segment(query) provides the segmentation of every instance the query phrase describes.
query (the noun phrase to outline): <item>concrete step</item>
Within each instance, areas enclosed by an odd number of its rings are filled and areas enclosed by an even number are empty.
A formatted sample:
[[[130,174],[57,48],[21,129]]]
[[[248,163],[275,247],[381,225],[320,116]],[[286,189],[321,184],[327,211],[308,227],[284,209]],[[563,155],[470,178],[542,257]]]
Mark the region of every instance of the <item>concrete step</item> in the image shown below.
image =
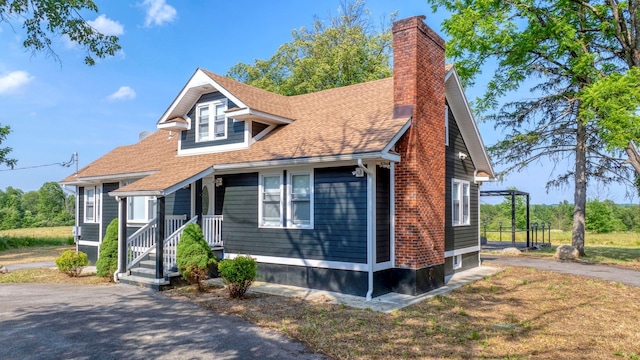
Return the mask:
[[[132,276],[142,277],[151,279],[155,279],[156,277],[156,273],[155,268],[153,269],[139,267],[137,268],[132,268],[130,271]]]
[[[166,287],[171,287],[171,282],[167,280],[161,279],[149,279],[149,278],[132,275],[124,275],[126,276],[121,276],[119,280],[121,284],[137,286],[154,289],[155,290],[160,290]]]
[[[155,269],[156,263],[155,259],[151,259],[147,260],[143,260],[139,262],[139,266],[140,268]]]

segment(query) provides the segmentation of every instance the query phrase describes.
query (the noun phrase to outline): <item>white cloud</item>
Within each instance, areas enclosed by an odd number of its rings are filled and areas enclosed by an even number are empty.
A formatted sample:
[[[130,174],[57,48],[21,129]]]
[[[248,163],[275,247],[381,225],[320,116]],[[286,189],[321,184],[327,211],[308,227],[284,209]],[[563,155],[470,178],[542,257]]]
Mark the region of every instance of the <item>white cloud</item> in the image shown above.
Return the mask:
[[[174,21],[177,16],[177,12],[175,8],[167,4],[166,4],[165,0],[144,0],[142,6],[146,8],[145,26],[148,27],[155,25],[159,26]]]
[[[107,98],[112,101],[125,100],[131,100],[135,99],[136,95],[136,93],[131,87],[127,86],[121,86],[116,92],[108,96]]]
[[[106,17],[107,16],[103,14],[98,16],[95,20],[87,21],[87,23],[101,33],[105,35],[114,36],[119,36],[124,34],[124,26],[118,22],[110,19]]]
[[[14,91],[16,91],[30,82],[35,78],[25,71],[14,71],[0,77],[0,94],[8,94]]]

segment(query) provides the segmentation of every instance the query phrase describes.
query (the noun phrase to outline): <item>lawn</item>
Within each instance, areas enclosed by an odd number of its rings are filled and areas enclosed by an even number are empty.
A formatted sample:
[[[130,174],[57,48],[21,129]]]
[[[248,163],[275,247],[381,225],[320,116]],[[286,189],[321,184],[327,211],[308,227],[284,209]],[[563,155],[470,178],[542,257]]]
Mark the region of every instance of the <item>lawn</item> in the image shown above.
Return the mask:
[[[0,230],[0,251],[11,249],[39,246],[50,246],[73,245],[73,238],[71,234],[71,227],[67,226],[62,226],[60,227],[31,228],[4,230]]]
[[[21,237],[44,238],[65,238],[72,237],[72,226],[60,226],[56,227],[27,228],[4,230],[0,230],[0,237]]]
[[[304,300],[257,294],[250,294],[246,300],[230,300],[223,289],[213,289],[201,295],[184,288],[165,292],[169,296],[192,301],[209,310],[240,316],[261,326],[274,329],[305,343],[314,351],[321,352],[337,359],[435,359],[439,358],[466,359],[472,358],[515,359],[535,358],[540,359],[640,359],[640,289],[616,283],[524,268],[507,268],[503,272],[468,285],[448,294],[387,314],[326,303],[312,303]]]
[[[606,233],[605,234],[587,233],[585,237],[585,248],[586,256],[579,259],[580,262],[595,264],[614,265],[633,269],[640,270],[640,233],[632,232]],[[554,255],[557,246],[565,244],[571,244],[571,232],[552,231],[551,230],[551,237],[552,246],[544,248],[538,251],[528,252],[522,253],[528,256],[535,256],[550,257]],[[526,233],[517,233],[516,241],[526,241]],[[489,240],[493,241],[494,234],[489,233]],[[542,243],[540,231],[538,234],[538,241]],[[504,233],[503,235],[503,242],[507,241]],[[549,237],[545,234],[545,241]]]

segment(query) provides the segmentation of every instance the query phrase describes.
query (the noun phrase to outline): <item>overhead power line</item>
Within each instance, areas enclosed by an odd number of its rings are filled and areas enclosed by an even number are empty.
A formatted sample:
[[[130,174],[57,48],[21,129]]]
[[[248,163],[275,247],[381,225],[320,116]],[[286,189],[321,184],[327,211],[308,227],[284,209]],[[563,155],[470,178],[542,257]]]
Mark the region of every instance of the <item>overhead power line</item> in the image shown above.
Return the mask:
[[[0,171],[11,171],[24,170],[38,168],[45,167],[54,166],[58,165],[64,167],[69,167],[77,161],[77,153],[74,152],[71,156],[70,160],[66,162],[60,162],[47,164],[28,166],[24,167],[4,169],[0,169]]]

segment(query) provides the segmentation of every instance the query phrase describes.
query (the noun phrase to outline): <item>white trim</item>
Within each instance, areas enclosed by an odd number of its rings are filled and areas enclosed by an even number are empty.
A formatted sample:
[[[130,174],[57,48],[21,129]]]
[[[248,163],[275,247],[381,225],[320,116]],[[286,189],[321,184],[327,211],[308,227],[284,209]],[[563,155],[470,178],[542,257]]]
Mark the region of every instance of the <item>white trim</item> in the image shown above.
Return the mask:
[[[227,99],[219,99],[212,101],[197,103],[195,107],[195,143],[201,143],[218,141],[227,139],[228,135],[228,120],[231,118],[227,116],[226,111],[228,107],[228,103]],[[209,126],[208,134],[206,139],[200,139],[200,109],[207,108],[209,113],[208,118],[208,128]],[[221,105],[225,108],[221,111],[224,117],[224,137],[215,137],[215,126],[217,115],[216,108]],[[246,132],[246,125],[245,130]]]
[[[83,240],[79,240],[78,243],[78,245],[87,246],[91,246],[98,247],[100,246],[100,242],[95,241]]]
[[[101,209],[102,199],[101,195],[102,191],[102,185],[92,185],[90,186],[85,186],[83,193],[83,223],[90,224],[101,224]],[[93,210],[92,212],[93,218],[89,220],[87,217],[87,191],[90,187],[93,191],[92,201],[93,203]],[[100,235],[98,239],[100,241]]]
[[[360,271],[364,272],[368,270],[368,264],[331,261],[304,259],[294,258],[278,257],[255,255],[248,255],[250,256],[260,263],[267,263],[284,265],[301,266],[319,268],[337,269],[342,270]],[[224,259],[232,259],[242,254],[230,253],[224,253]]]
[[[390,174],[390,253],[391,267],[395,267],[395,217],[396,219],[395,210],[395,163],[391,163]]]
[[[102,182],[119,181],[125,179],[129,179],[140,178],[157,173],[159,171],[155,170],[153,171],[149,171],[129,173],[109,175],[91,176],[85,177],[81,177],[74,181],[68,182],[59,182],[63,185],[68,185],[85,186],[85,184],[97,184]]]
[[[258,228],[284,228],[284,216],[283,212],[284,208],[284,196],[283,172],[281,171],[279,172],[271,172],[259,173],[259,177],[258,194],[259,198],[258,205]],[[276,175],[279,179],[280,207],[280,220],[278,225],[264,225],[263,216],[263,202],[264,180],[265,177],[276,177]]]
[[[284,222],[287,228],[296,229],[314,229],[314,198],[315,192],[314,173],[313,169],[304,171],[300,170],[296,171],[287,171],[286,196],[286,218]],[[292,198],[293,182],[293,175],[309,175],[309,187],[310,191],[309,198],[310,196],[309,202],[310,206],[309,211],[310,221],[309,225],[296,225],[292,223],[293,215],[293,202]]]
[[[368,290],[366,294],[366,301],[370,301],[374,290],[373,276],[376,260],[376,223],[375,219],[376,211],[375,207],[376,203],[376,173],[377,171],[375,163],[372,170],[367,165],[363,165],[361,160],[359,158],[358,163],[359,167],[364,167],[365,172],[367,172],[367,248],[368,252],[367,256],[368,268]]]
[[[457,270],[462,268],[462,255],[454,255],[452,258],[452,265],[453,270]]]
[[[210,174],[214,172],[213,168],[209,167],[202,171],[164,190],[140,190],[122,191],[116,190],[108,193],[108,195],[114,197],[118,196],[122,197],[141,196],[167,196],[180,189],[185,186],[189,185],[193,182]]]
[[[239,120],[252,120],[259,119],[266,122],[277,124],[289,124],[293,122],[293,120],[281,116],[275,115],[245,107],[240,109],[228,112],[227,113],[228,116]]]
[[[284,167],[296,165],[305,165],[326,162],[349,161],[357,161],[357,159],[382,159],[394,162],[400,162],[400,156],[392,154],[384,154],[380,152],[372,152],[374,153],[356,154],[334,155],[280,160],[272,160],[248,162],[213,165],[216,171],[232,170],[250,168],[254,170],[265,168],[270,168],[278,166]]]
[[[476,252],[480,251],[481,249],[479,245],[474,246],[465,248],[446,251],[444,255],[445,257],[446,258],[454,256],[461,255],[469,253]]]
[[[385,147],[382,151],[382,153],[387,153],[392,150],[395,145],[399,140],[406,132],[410,127],[412,123],[412,118],[409,118],[406,123],[402,127]]]
[[[246,140],[246,134],[245,136],[245,141],[238,143],[219,145],[214,145],[203,147],[194,148],[188,149],[182,149],[181,144],[181,139],[179,145],[178,152],[177,156],[197,155],[201,155],[214,153],[225,152],[235,150],[239,150],[246,149],[250,146]]]
[[[252,144],[261,139],[270,132],[278,126],[274,124],[272,124],[270,125],[255,136],[253,138],[251,141],[251,145]]]
[[[448,146],[450,145],[449,132],[449,106],[445,105],[445,145]]]
[[[453,178],[451,178],[451,216],[451,222],[453,227],[466,226],[471,226],[471,185],[470,181]],[[456,224],[454,223],[455,215],[455,208],[453,204],[454,200],[453,192],[453,188],[456,187],[456,183],[461,185],[459,191],[460,197],[459,202],[460,200],[459,209],[460,207],[459,219],[460,223]],[[464,222],[464,207],[465,209],[464,200],[464,185],[467,185],[468,195],[468,217],[466,222]]]
[[[388,269],[393,268],[392,261],[386,261],[388,262],[378,263],[374,264],[373,269],[374,272]]]
[[[158,129],[165,130],[179,131],[188,130],[189,126],[189,124],[188,123],[174,122],[165,122],[167,123],[158,124],[157,127]]]

